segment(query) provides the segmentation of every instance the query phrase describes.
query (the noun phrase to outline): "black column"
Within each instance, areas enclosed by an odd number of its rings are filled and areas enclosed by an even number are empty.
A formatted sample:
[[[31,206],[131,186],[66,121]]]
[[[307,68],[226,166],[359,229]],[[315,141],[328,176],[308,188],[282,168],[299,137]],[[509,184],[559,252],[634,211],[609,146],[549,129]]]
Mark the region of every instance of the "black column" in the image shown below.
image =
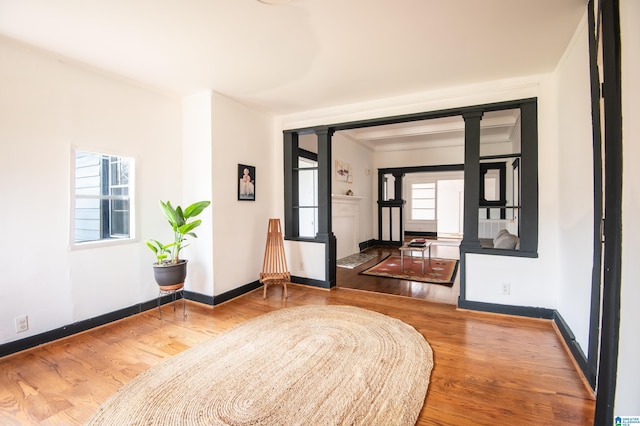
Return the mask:
[[[470,248],[479,248],[480,244],[478,238],[478,219],[480,192],[480,123],[483,113],[482,111],[474,111],[462,114],[465,121],[465,149],[464,172],[464,229],[463,239],[461,243],[461,249]]]
[[[325,264],[326,276],[326,280],[329,288],[334,287],[336,283],[336,240],[335,236],[332,232],[332,203],[331,194],[332,190],[331,171],[331,140],[334,130],[324,126],[315,129],[318,145],[318,230],[317,239],[324,241],[326,248]]]
[[[299,233],[298,209],[292,207],[298,205],[298,195],[297,191],[298,185],[298,177],[297,166],[298,153],[299,135],[295,132],[285,132],[284,135],[284,196],[285,208],[284,229],[285,237],[297,237]]]

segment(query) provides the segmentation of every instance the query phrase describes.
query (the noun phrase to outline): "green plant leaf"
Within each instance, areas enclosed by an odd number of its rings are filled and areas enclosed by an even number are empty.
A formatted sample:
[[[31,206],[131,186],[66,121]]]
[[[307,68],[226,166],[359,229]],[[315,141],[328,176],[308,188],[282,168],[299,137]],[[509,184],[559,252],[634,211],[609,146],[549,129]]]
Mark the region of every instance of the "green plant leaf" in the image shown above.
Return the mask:
[[[209,201],[200,201],[195,203],[194,203],[187,207],[184,211],[184,216],[185,218],[189,218],[194,217],[198,215],[207,207],[212,203]]]
[[[177,226],[180,227],[185,224],[185,217],[182,210],[181,206],[177,206],[175,209],[175,213],[176,221]]]
[[[176,211],[171,205],[170,201],[164,202],[160,201],[162,211],[164,215],[169,222],[173,227],[175,227],[178,221],[176,213]]]
[[[178,230],[181,234],[187,234],[200,225],[202,221],[200,219],[187,223],[179,227]]]
[[[151,241],[146,241],[146,245],[155,253],[157,254],[158,252],[158,248],[156,246],[155,247]]]

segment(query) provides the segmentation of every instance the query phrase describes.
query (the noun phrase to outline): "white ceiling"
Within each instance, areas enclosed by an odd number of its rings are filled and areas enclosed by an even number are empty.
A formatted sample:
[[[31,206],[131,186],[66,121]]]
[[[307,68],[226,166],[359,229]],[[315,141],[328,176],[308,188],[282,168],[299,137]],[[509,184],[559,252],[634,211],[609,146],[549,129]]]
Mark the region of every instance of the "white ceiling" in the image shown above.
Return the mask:
[[[387,125],[375,126],[341,131],[346,137],[363,145],[375,151],[391,151],[460,146],[464,146],[465,134],[465,125],[462,115]],[[512,143],[519,136],[514,133],[519,130],[520,109],[508,109],[510,110],[492,111],[484,113],[481,120],[481,145]]]
[[[283,114],[399,96],[446,87],[551,72],[555,68],[586,8],[587,0],[294,0],[284,5],[269,5],[253,0],[0,0],[0,35],[47,50],[71,60],[114,73],[176,95],[185,95],[204,90],[213,90],[243,102]]]

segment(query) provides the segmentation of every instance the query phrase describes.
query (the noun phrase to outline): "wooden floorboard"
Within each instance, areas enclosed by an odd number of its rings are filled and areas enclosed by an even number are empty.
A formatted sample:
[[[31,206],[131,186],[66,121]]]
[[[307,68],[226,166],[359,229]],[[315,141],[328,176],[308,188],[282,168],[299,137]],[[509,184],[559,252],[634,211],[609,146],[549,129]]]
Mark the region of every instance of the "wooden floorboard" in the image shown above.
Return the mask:
[[[417,425],[592,425],[595,400],[582,379],[550,321],[459,310],[453,305],[397,296],[340,288],[325,290],[290,284],[288,300],[282,298],[282,287],[269,287],[267,300],[262,299],[262,288],[214,307],[192,302],[187,303],[187,319],[182,318],[181,304],[175,314],[172,305],[163,305],[163,319],[159,321],[157,310],[148,311],[93,330],[0,359],[0,424],[82,424],[106,398],[141,372],[186,349],[198,344],[258,315],[283,308],[312,304],[352,305],[386,314],[412,325],[424,336],[434,350],[434,365],[425,402]]]
[[[453,285],[433,284],[374,276],[360,275],[361,272],[375,265],[391,254],[399,255],[399,249],[392,247],[372,247],[363,252],[376,254],[373,259],[352,269],[337,266],[336,283],[338,287],[390,294],[457,305],[460,289],[459,268],[456,273]],[[459,248],[455,246],[437,245],[437,241],[432,247],[432,257],[459,260]]]

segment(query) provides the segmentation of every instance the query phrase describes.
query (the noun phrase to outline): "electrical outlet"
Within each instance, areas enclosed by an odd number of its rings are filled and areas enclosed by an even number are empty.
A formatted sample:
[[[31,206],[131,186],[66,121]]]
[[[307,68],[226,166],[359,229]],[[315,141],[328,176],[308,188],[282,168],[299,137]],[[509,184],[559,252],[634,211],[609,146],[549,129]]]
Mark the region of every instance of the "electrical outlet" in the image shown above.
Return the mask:
[[[510,283],[502,283],[501,290],[501,294],[504,295],[510,295]]]
[[[28,325],[28,317],[29,316],[25,315],[24,316],[16,317],[15,320],[15,327],[16,333],[24,332],[28,330],[29,326]]]

